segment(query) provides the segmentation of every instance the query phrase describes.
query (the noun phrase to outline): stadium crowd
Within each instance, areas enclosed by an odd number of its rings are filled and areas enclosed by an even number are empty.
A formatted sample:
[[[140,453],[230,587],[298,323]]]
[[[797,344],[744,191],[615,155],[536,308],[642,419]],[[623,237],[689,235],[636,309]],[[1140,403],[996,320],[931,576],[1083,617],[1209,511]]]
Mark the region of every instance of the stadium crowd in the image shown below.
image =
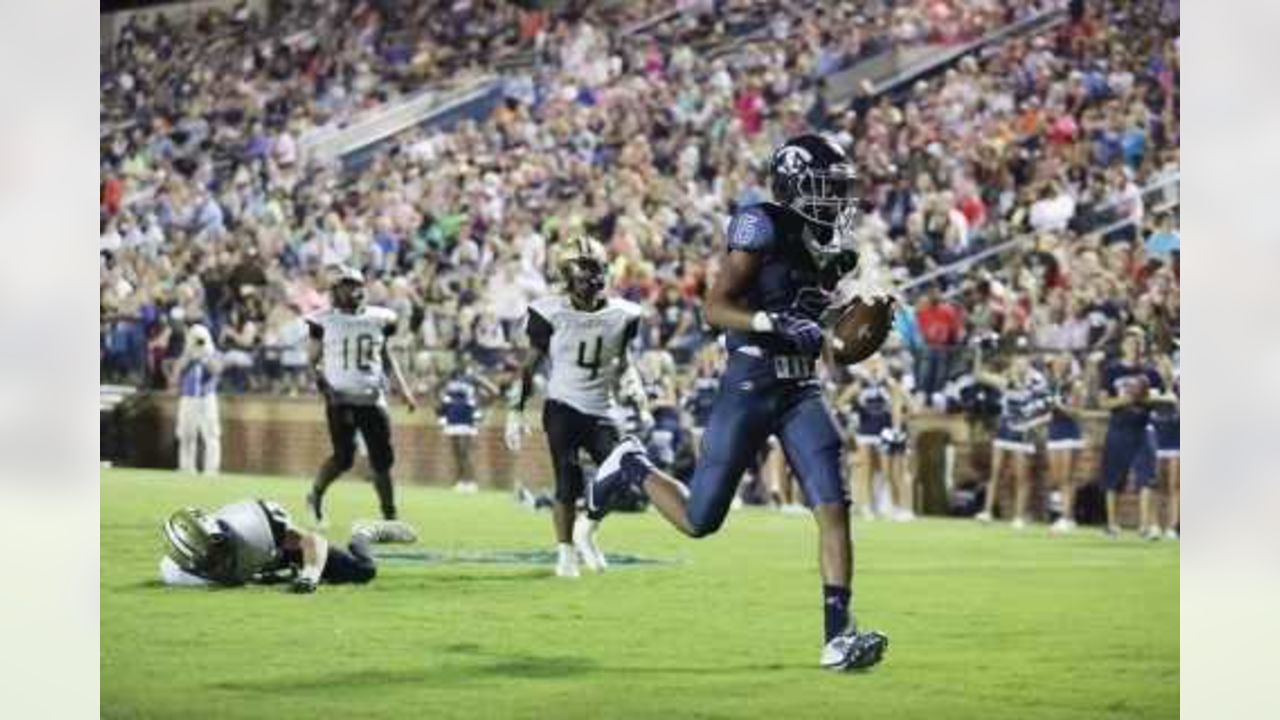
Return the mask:
[[[831,6],[822,3],[650,2],[552,16],[523,13],[509,3],[287,2],[270,24],[248,11],[206,16],[192,26],[126,26],[104,66],[101,237],[102,377],[164,387],[190,321],[206,322],[226,355],[226,389],[306,391],[304,315],[327,305],[325,268],[341,262],[363,268],[372,279],[369,300],[396,309],[401,326],[393,348],[422,385],[459,349],[501,380],[527,300],[548,291],[548,252],[560,238],[585,230],[610,244],[615,290],[653,308],[642,345],[666,350],[681,369],[712,336],[701,319],[700,294],[717,272],[713,254],[731,206],[768,198],[763,170],[770,149],[786,136],[812,127],[832,133],[853,150],[863,177],[864,210],[857,232],[865,263],[924,290],[898,313],[902,362],[926,402],[964,369],[963,348],[992,333],[1048,350],[1093,351],[1111,349],[1127,324],[1141,324],[1164,353],[1176,345],[1178,308],[1176,181],[1178,161],[1178,29],[1175,2],[1101,2],[1083,18],[996,44],[902,90],[882,94],[865,85],[849,103],[829,104],[824,79],[862,59],[902,44],[960,42],[1059,4],[993,0],[914,0]],[[357,174],[308,162],[301,139],[430,83],[479,76],[498,55],[523,50],[537,54],[531,92],[511,92],[491,117],[445,129],[419,128],[400,137]],[[1015,249],[925,283],[937,269],[1017,238]],[[624,28],[675,7],[673,17],[631,35]]]

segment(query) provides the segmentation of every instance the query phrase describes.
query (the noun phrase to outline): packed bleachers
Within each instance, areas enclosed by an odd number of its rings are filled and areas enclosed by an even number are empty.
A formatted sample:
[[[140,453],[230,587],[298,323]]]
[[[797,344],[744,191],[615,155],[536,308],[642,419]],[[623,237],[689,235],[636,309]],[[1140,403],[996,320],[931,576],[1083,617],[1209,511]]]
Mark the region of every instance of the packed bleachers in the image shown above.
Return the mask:
[[[666,348],[680,365],[713,336],[701,321],[700,295],[716,272],[713,252],[730,208],[766,197],[762,161],[783,137],[814,126],[833,133],[852,148],[864,178],[865,211],[858,232],[866,263],[882,266],[902,283],[938,275],[918,291],[956,309],[929,313],[930,299],[901,312],[899,335],[925,400],[965,367],[961,349],[988,332],[1029,335],[1036,346],[1082,351],[1103,350],[1129,321],[1149,323],[1166,351],[1177,336],[1177,219],[1167,198],[1143,196],[1141,188],[1176,178],[1178,151],[1178,20],[1161,1],[1099,4],[1092,15],[1031,36],[1010,39],[902,92],[858,94],[848,107],[827,105],[821,79],[898,44],[959,42],[1055,5],[990,0],[864,4],[705,2],[614,4],[582,13],[528,14],[507,3],[325,2],[288,3],[271,21],[245,13],[208,17],[192,27],[126,28],[103,68],[104,127],[102,166],[102,376],[162,387],[188,321],[204,319],[227,354],[227,389],[306,392],[304,315],[326,305],[324,267],[349,262],[373,276],[369,300],[395,308],[402,322],[395,346],[419,381],[438,370],[437,358],[464,349],[496,376],[508,368],[524,303],[547,290],[547,248],[571,232],[590,231],[610,244],[616,291],[654,307],[644,345]],[[459,81],[508,51],[537,56],[531,96],[510,97],[484,122],[407,132],[355,176],[334,165],[314,166],[299,149],[302,134],[376,108],[428,83]],[[1014,249],[955,273],[936,272],[975,253],[1017,239]]]

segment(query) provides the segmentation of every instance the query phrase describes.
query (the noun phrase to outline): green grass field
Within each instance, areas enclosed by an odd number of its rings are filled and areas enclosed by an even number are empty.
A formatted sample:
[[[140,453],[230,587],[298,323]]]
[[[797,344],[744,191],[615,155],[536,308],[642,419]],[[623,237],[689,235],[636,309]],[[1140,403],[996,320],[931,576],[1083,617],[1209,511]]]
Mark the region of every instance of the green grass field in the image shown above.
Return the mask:
[[[892,640],[885,662],[865,675],[835,674],[816,669],[822,626],[814,522],[762,510],[736,511],[717,536],[694,542],[680,537],[653,513],[611,517],[600,536],[604,549],[665,562],[621,567],[572,581],[553,578],[550,566],[448,561],[488,552],[549,550],[550,518],[516,506],[505,493],[460,496],[444,490],[400,488],[401,514],[423,535],[416,550],[434,550],[447,560],[433,563],[388,558],[374,583],[363,588],[324,587],[314,596],[293,596],[276,587],[213,591],[164,588],[154,579],[162,545],[157,526],[170,510],[189,504],[208,507],[254,495],[278,500],[300,517],[305,486],[300,480],[236,476],[207,481],[158,472],[112,470],[101,473],[101,710],[104,718],[741,718],[1173,718],[1179,713],[1178,549],[1174,543],[1144,543],[1131,536],[1112,542],[1090,531],[1068,538],[1049,538],[1041,526],[1022,532],[949,520],[858,525],[856,604],[861,626],[884,630]],[[362,481],[342,480],[331,490],[332,538],[344,540],[350,521],[375,512],[373,489]],[[379,546],[379,551],[405,553],[405,546]]]

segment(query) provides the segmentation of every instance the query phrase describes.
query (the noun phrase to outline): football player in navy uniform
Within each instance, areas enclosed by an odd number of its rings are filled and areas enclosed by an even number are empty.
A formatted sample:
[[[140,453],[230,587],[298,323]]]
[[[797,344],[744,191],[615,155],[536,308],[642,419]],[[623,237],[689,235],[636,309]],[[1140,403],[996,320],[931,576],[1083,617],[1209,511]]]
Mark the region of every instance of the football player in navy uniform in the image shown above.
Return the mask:
[[[331,546],[322,535],[296,527],[283,507],[272,501],[254,499],[229,504],[211,513],[189,507],[174,512],[161,527],[167,548],[159,567],[161,579],[166,585],[192,587],[232,587],[252,583],[290,581],[289,590],[300,593],[314,593],[320,582],[366,584],[376,576],[376,564],[368,548],[370,538],[365,531],[356,531],[346,549]]]
[[[772,434],[777,436],[819,527],[825,639],[820,658],[821,667],[841,670],[869,667],[879,662],[889,642],[883,633],[858,630],[852,611],[852,539],[848,496],[842,464],[843,439],[816,377],[816,363],[826,341],[821,321],[839,281],[858,264],[849,233],[854,203],[854,169],[844,150],[826,137],[806,134],[787,141],[772,154],[770,167],[773,201],[738,208],[728,227],[728,251],[706,299],[706,321],[725,330],[728,356],[690,487],[656,470],[635,438],[625,438],[603,462],[588,490],[589,506],[606,509],[627,492],[641,487],[667,521],[687,536],[700,539],[717,531],[725,518],[745,469]]]
[[[409,541],[413,533],[409,525],[398,522],[391,471],[394,461],[390,421],[386,393],[388,376],[392,378],[411,412],[416,408],[416,401],[385,341],[396,329],[396,314],[389,309],[365,304],[364,276],[357,268],[339,267],[332,289],[332,308],[307,318],[312,339],[310,354],[318,387],[324,398],[332,455],[322,464],[305,501],[317,527],[324,527],[323,498],[327,488],[353,465],[356,451],[356,434],[360,434],[366,447],[383,518],[394,531],[390,536]]]
[[[1051,357],[1047,364],[1047,379],[1052,411],[1047,429],[1046,448],[1049,480],[1060,492],[1062,513],[1049,529],[1054,533],[1068,533],[1075,529],[1075,494],[1074,473],[1080,452],[1086,446],[1078,417],[1085,404],[1085,388],[1071,354],[1062,354]]]
[[[1170,355],[1162,355],[1159,360],[1157,366],[1165,386],[1172,390],[1164,396],[1167,401],[1152,403],[1151,419],[1156,439],[1158,469],[1165,477],[1168,489],[1165,537],[1172,540],[1178,539],[1178,529],[1180,521],[1180,380],[1179,371]]]
[[[1149,539],[1159,539],[1160,533],[1154,521],[1151,503],[1156,471],[1156,441],[1150,415],[1151,401],[1159,399],[1164,387],[1160,374],[1145,358],[1145,336],[1141,328],[1131,327],[1122,335],[1120,356],[1106,365],[1101,375],[1102,392],[1101,407],[1110,413],[1104,444],[1102,464],[1102,479],[1106,494],[1107,535],[1115,537],[1120,533],[1116,508],[1118,493],[1123,489],[1130,474],[1139,490],[1139,530]],[[1102,360],[1095,355],[1095,362]]]
[[[1015,484],[1014,510],[1011,525],[1014,529],[1023,529],[1026,523],[1026,508],[1030,487],[1030,469],[1036,450],[1033,431],[1049,422],[1051,407],[1048,386],[1043,376],[1033,368],[1029,356],[1019,351],[1010,357],[1008,370],[1002,373],[989,371],[984,366],[982,348],[976,348],[974,376],[978,382],[999,388],[1001,392],[1001,409],[998,429],[992,444],[991,476],[986,491],[984,509],[974,517],[981,522],[992,521],[998,494],[999,482],[1007,465],[1012,464]]]
[[[530,304],[525,327],[530,347],[522,365],[520,378],[512,385],[506,421],[505,442],[511,452],[519,451],[526,428],[523,410],[533,390],[534,371],[545,359],[550,362],[542,420],[555,472],[555,498],[553,521],[557,542],[557,577],[578,578],[580,560],[596,572],[606,569],[607,562],[596,541],[601,513],[589,512],[584,520],[577,521],[577,502],[585,490],[580,455],[585,450],[596,464],[602,463],[621,437],[617,421],[620,404],[634,403],[642,416],[647,413],[647,398],[638,372],[631,360],[629,346],[640,330],[643,308],[626,300],[605,294],[608,258],[602,244],[586,236],[567,239],[559,251],[556,266],[565,291],[539,299]]]
[[[501,394],[494,384],[475,372],[466,353],[458,353],[449,374],[441,383],[438,389],[439,404],[437,410],[443,433],[448,439],[458,472],[454,490],[464,493],[474,493],[478,491],[473,462],[474,444],[482,414],[479,406],[482,400],[489,400]]]

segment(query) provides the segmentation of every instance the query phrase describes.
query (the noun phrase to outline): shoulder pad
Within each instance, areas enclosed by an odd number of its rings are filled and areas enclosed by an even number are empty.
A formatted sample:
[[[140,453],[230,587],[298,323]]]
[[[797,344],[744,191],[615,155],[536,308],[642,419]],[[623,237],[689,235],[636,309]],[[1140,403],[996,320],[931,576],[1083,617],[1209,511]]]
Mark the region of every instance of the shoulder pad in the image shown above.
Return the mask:
[[[388,308],[380,306],[367,306],[365,309],[365,316],[371,318],[384,324],[392,324],[396,322],[397,317],[395,312]]]
[[[770,249],[775,241],[775,223],[766,205],[757,204],[747,206],[737,211],[732,217],[727,232],[729,249],[758,252]]]
[[[639,304],[619,297],[610,297],[608,300],[608,307],[618,309],[629,319],[642,318],[646,313],[645,308]]]
[[[564,303],[564,299],[558,295],[548,295],[533,301],[529,305],[529,310],[535,312],[546,320],[550,321],[557,311],[562,310]]]

